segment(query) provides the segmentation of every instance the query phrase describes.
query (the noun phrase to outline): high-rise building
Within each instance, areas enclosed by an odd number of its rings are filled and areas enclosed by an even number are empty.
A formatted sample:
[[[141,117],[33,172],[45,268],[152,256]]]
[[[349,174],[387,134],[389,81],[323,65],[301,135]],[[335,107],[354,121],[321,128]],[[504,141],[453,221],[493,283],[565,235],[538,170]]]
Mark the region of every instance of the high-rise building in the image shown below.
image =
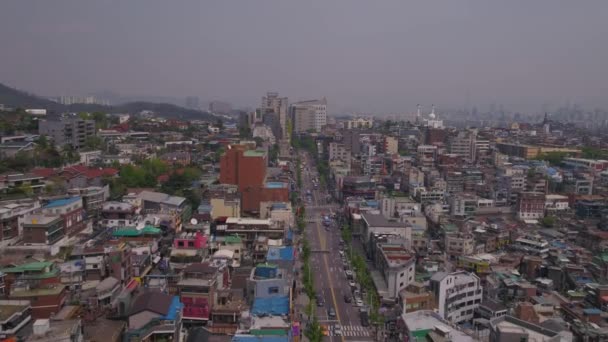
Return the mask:
[[[96,132],[94,120],[86,120],[78,118],[72,118],[59,121],[39,121],[39,135],[45,135],[52,139],[56,146],[61,147],[68,145],[76,149],[78,149],[84,146],[88,137],[95,136]]]
[[[281,132],[281,136],[276,136],[279,138],[286,137],[288,133],[287,131],[288,109],[288,97],[279,97],[279,94],[276,92],[269,92],[264,96],[262,97],[261,106],[260,108],[263,116],[268,113],[275,113],[278,117]]]
[[[209,112],[214,113],[222,114],[226,114],[232,111],[232,107],[230,103],[219,101],[211,101],[208,106],[208,108]]]
[[[185,104],[186,108],[191,109],[196,109],[196,110],[200,109],[200,102],[198,97],[196,96],[189,96],[185,98]]]
[[[314,100],[298,102],[291,105],[290,112],[294,126],[294,132],[302,133],[311,130],[318,132],[327,124],[327,101],[325,97],[320,100]]]

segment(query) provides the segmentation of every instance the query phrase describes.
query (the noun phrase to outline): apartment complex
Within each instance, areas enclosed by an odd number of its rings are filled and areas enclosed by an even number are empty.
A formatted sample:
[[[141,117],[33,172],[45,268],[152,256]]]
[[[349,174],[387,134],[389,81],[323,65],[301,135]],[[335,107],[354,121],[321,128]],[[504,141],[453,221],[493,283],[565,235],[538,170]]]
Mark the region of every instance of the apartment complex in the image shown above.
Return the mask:
[[[68,145],[75,149],[79,149],[85,145],[87,138],[95,135],[96,133],[94,120],[86,120],[78,118],[71,118],[58,121],[39,121],[39,134],[49,136],[56,145],[62,147]]]

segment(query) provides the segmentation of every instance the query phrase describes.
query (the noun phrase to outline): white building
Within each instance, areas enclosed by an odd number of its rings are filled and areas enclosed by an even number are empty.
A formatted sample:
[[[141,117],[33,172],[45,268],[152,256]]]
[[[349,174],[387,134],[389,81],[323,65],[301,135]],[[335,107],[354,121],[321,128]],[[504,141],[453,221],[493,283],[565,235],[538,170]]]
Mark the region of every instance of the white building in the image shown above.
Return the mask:
[[[443,318],[453,323],[459,323],[472,320],[476,309],[481,305],[483,293],[479,277],[475,274],[462,271],[450,273],[442,272],[435,273],[430,280],[430,285],[438,304],[439,315]]]
[[[300,133],[312,130],[319,133],[323,127],[327,124],[327,101],[325,97],[320,100],[312,100],[299,102],[295,103],[290,106],[290,111],[294,125],[294,131]]]

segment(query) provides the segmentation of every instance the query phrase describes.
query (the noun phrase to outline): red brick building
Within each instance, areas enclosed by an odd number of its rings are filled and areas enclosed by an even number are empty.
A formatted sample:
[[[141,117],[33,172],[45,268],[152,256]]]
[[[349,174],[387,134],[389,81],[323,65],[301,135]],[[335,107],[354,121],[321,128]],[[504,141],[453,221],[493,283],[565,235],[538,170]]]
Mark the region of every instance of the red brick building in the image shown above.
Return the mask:
[[[255,213],[259,213],[261,202],[289,202],[289,192],[287,183],[277,182],[270,182],[261,186],[255,187],[248,187],[242,192],[241,209],[244,212]]]
[[[245,145],[229,145],[227,150],[220,160],[220,183],[238,185],[240,193],[249,188],[258,188],[263,185],[266,176],[267,158],[266,153],[260,151],[250,150],[246,150]]]

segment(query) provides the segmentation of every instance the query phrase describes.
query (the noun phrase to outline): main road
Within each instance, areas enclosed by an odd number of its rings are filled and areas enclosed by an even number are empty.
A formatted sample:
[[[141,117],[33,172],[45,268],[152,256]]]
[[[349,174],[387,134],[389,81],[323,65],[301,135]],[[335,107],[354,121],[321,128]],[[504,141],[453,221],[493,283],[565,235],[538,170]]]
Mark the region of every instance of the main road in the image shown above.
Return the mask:
[[[315,189],[312,180],[318,177],[314,161],[308,153],[300,153],[300,158],[305,170],[301,170],[302,182],[302,199],[305,203],[306,222],[307,220],[306,232],[312,252],[310,259],[316,294],[324,299],[324,306],[316,308],[316,316],[320,323],[328,327],[329,336],[324,339],[328,341],[373,341],[370,329],[362,326],[360,321],[359,310],[353,303],[345,303],[344,295],[352,297],[350,286],[345,273],[339,252],[340,228],[336,225],[332,225],[327,231],[321,224],[323,215],[329,215],[339,209],[337,205],[329,203],[327,199],[328,195],[327,190],[323,188]],[[335,317],[329,317],[328,312],[331,307],[335,310]],[[312,199],[308,203],[306,192],[311,191]],[[338,335],[337,330],[342,332]]]

